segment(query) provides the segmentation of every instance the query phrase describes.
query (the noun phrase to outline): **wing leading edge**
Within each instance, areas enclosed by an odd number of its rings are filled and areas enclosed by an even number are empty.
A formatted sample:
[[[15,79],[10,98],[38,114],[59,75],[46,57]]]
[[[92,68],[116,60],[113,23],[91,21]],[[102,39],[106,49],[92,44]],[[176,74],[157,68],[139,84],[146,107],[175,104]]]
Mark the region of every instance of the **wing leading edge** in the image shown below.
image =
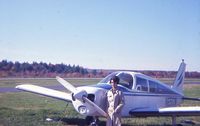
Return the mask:
[[[33,93],[42,95],[54,98],[61,100],[68,101],[66,102],[70,102],[72,101],[71,98],[71,94],[55,90],[47,88],[42,87],[29,84],[22,84],[24,85],[20,85],[16,86],[17,89],[29,92],[32,92]]]
[[[191,107],[191,106],[189,107],[175,107],[159,108],[158,110],[148,111],[142,110],[138,111],[137,109],[137,111],[131,110],[129,113],[130,115],[138,117],[156,116],[200,116],[200,107],[198,106]]]

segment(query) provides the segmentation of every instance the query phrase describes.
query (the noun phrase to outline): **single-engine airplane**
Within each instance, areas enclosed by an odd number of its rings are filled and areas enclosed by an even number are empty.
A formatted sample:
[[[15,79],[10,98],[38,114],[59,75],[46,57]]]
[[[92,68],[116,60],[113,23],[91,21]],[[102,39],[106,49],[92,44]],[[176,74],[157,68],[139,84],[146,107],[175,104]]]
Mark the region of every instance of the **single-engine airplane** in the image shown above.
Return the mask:
[[[75,87],[71,84],[65,80],[59,77],[55,77],[63,86],[72,93],[68,93],[56,90],[29,84],[25,84],[16,86],[16,88],[22,90],[54,98],[66,101],[72,103],[76,111],[82,115],[89,117],[89,116],[98,117],[106,117],[106,92],[112,87],[109,83],[112,76],[117,76],[121,79],[118,85],[119,90],[123,91],[125,99],[125,104],[123,108],[121,113],[122,117],[136,117],[159,116],[172,116],[172,126],[176,125],[176,116],[200,116],[200,106],[181,107],[180,105],[183,100],[195,100],[200,101],[200,98],[193,98],[185,97],[183,93],[183,85],[184,81],[186,64],[185,64],[183,59],[179,67],[176,77],[172,86],[171,87],[157,80],[143,74],[135,72],[127,71],[121,71],[115,72],[110,74],[98,83],[99,84],[77,87]]]

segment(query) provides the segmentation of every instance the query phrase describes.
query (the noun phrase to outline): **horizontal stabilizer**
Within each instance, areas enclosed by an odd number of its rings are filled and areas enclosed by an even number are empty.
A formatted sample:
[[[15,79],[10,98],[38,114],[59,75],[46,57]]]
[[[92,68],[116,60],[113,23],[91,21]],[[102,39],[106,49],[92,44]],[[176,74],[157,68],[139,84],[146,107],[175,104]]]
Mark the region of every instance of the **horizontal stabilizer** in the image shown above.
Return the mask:
[[[200,101],[200,98],[193,98],[187,97],[183,97],[183,100],[191,100],[196,101]]]
[[[29,92],[32,92],[33,93],[42,95],[54,98],[66,101],[71,102],[71,94],[69,93],[67,93],[51,89],[42,87],[29,84],[22,84],[24,85],[20,85],[16,86],[17,89]]]

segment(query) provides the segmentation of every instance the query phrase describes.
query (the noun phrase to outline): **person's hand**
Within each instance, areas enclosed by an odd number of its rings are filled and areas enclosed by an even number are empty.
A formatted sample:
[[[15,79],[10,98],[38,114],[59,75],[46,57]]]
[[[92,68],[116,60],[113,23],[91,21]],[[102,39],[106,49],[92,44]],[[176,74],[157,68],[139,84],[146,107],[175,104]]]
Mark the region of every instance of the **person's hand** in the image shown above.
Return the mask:
[[[116,116],[117,112],[115,110],[113,113],[113,116]]]
[[[106,112],[106,118],[109,118],[109,116]]]
[[[113,114],[117,114],[118,112],[118,110],[116,108],[113,113]]]

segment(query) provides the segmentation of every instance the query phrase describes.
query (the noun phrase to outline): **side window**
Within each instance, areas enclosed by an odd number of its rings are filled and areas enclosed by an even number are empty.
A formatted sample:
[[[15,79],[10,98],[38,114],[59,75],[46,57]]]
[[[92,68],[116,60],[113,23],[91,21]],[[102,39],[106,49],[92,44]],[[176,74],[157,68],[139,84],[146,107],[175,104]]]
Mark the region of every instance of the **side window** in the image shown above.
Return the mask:
[[[148,91],[148,89],[147,80],[139,77],[136,77],[136,90],[144,91]]]
[[[153,81],[150,81],[149,79],[149,91],[153,93],[156,93],[157,91],[158,83],[157,83]]]
[[[152,81],[149,80],[149,88],[150,90],[149,91],[153,93],[166,94],[173,93],[173,92],[164,86],[156,82]]]
[[[168,94],[171,93],[169,94],[173,93],[175,92],[173,92],[162,85],[161,86],[159,83],[157,92],[163,94]]]

